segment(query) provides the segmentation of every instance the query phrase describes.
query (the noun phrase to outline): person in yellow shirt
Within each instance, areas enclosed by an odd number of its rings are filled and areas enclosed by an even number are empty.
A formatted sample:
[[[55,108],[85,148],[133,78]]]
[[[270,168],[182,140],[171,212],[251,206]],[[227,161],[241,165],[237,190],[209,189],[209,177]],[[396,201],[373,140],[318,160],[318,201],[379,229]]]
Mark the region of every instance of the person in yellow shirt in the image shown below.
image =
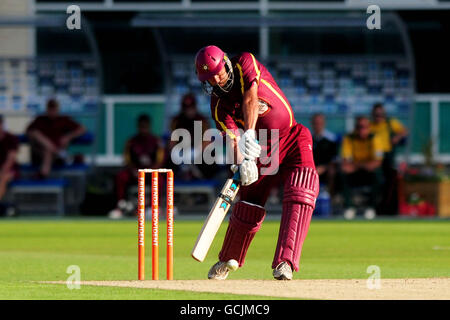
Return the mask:
[[[381,138],[384,153],[384,157],[382,167],[384,183],[382,195],[382,199],[380,207],[383,208],[383,214],[396,215],[398,212],[397,172],[395,166],[395,153],[396,147],[402,144],[408,135],[408,131],[401,122],[394,118],[387,116],[384,108],[381,103],[378,103],[373,106],[372,111],[371,132],[377,135]]]
[[[345,136],[342,143],[341,155],[342,161],[341,168],[343,176],[343,180],[344,204],[345,208],[344,215],[347,218],[353,218],[356,213],[352,199],[352,187],[361,186],[369,186],[371,190],[369,200],[369,206],[364,213],[366,217],[375,216],[375,209],[377,201],[377,196],[381,182],[382,177],[380,168],[383,160],[384,149],[380,137],[370,132],[370,121],[366,116],[361,116],[356,119],[355,131]]]
[[[395,148],[408,136],[408,131],[398,119],[387,117],[385,109],[381,103],[376,103],[372,109],[372,120],[370,126],[371,132],[380,137],[384,154],[383,166],[384,170],[395,167]]]

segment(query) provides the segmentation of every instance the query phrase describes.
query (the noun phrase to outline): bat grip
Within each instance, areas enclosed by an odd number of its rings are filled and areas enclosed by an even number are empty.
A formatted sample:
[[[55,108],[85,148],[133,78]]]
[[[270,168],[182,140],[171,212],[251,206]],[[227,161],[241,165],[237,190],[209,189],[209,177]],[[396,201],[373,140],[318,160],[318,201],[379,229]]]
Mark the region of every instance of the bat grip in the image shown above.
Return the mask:
[[[241,181],[240,180],[240,175],[239,170],[235,172],[233,176],[233,180]]]
[[[232,165],[231,165],[230,169],[234,174],[232,179],[235,180],[240,181],[240,178],[239,165],[234,164]]]

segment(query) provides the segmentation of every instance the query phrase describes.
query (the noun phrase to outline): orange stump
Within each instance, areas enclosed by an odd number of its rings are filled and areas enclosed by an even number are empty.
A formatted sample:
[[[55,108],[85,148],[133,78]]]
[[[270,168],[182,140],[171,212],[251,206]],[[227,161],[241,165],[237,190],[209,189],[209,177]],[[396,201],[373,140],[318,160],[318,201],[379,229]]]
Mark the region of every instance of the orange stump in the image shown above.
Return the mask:
[[[145,276],[145,271],[144,267],[145,263],[145,245],[144,247],[145,227],[145,172],[140,171],[138,177],[138,280],[144,280]]]
[[[159,236],[158,238],[159,230],[159,194],[158,172],[153,170],[152,175],[152,185],[151,189],[152,199],[152,280],[158,280],[159,270]]]
[[[174,191],[174,179],[173,172],[171,171],[167,173],[167,195],[166,210],[167,216],[166,220],[167,224],[167,251],[166,256],[167,254],[166,260],[167,258],[166,264],[167,272],[166,270],[167,276],[167,280],[173,280],[173,211],[174,199],[173,195]]]
[[[138,174],[138,280],[145,280],[145,270],[144,268],[145,262],[145,198],[146,194],[145,189],[145,173],[152,173],[151,182],[152,232],[152,280],[158,280],[159,276],[159,180],[159,173],[167,173],[167,199],[166,204],[167,226],[167,233],[166,268],[167,280],[173,280],[173,269],[174,217],[174,178],[173,171],[169,169],[139,169]]]

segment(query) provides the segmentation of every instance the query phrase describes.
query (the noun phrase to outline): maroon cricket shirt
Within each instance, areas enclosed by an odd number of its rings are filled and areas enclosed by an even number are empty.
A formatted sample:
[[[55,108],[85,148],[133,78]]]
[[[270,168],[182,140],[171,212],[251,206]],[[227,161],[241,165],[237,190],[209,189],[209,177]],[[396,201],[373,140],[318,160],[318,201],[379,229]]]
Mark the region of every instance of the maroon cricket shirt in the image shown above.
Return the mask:
[[[67,116],[59,116],[52,118],[45,115],[38,116],[28,127],[27,132],[34,130],[38,130],[50,140],[57,146],[60,147],[60,140],[63,136],[80,128],[80,125],[69,117]]]

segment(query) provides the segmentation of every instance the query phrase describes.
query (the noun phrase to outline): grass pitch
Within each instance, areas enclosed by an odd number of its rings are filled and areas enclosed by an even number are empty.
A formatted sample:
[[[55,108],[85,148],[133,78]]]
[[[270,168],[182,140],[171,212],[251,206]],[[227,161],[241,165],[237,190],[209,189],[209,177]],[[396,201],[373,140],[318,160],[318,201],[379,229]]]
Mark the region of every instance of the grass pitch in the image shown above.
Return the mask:
[[[64,220],[0,220],[0,299],[218,299],[267,299],[268,297],[169,290],[82,286],[80,290],[70,290],[64,285],[44,284],[39,281],[64,281],[71,275],[66,273],[68,266],[75,265],[81,269],[81,280],[137,280],[137,222],[133,220],[119,221],[95,220]],[[429,278],[450,277],[450,220],[402,221],[331,221],[313,220],[302,253],[300,272],[293,275],[297,279],[368,279],[367,267],[374,264],[380,268],[382,278]],[[226,229],[226,222],[222,226],[204,263],[195,262],[190,256],[190,252],[203,222],[175,220],[174,278],[180,280],[205,279],[210,266],[215,263]],[[278,234],[279,221],[265,221],[250,247],[244,267],[229,275],[229,279],[272,279],[271,264]],[[165,279],[165,225],[161,220],[160,229],[160,279]],[[146,248],[147,252],[146,271],[147,280],[151,278],[150,239],[150,223],[146,228]]]

